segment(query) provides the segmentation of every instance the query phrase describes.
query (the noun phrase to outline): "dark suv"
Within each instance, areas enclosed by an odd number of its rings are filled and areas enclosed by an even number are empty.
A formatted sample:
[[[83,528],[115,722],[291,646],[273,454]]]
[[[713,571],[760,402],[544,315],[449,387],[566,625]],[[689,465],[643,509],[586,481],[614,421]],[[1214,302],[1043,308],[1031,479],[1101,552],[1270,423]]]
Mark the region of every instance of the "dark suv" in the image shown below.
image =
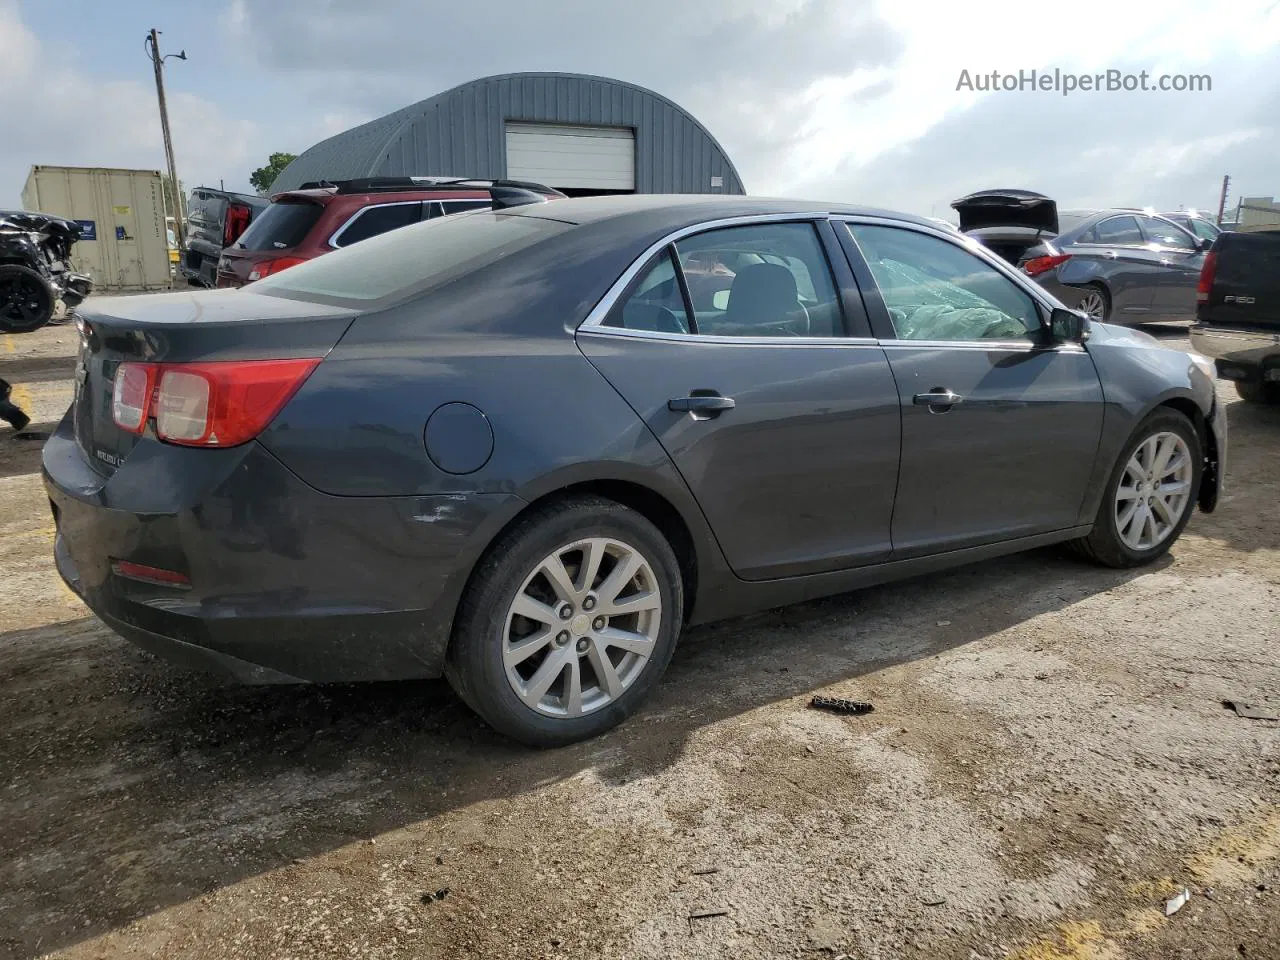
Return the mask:
[[[440,216],[477,209],[493,209],[565,197],[560,192],[540,184],[526,182],[429,177],[389,177],[306,183],[300,189],[279,193],[236,242],[223,251],[217,269],[217,287],[237,287],[381,233]]]

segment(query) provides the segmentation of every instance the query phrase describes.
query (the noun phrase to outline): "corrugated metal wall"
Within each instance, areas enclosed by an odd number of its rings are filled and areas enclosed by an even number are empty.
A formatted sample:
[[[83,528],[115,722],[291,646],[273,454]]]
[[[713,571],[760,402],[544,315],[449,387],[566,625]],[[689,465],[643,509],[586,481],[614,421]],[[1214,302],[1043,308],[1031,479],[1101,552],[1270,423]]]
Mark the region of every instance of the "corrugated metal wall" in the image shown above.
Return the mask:
[[[632,127],[636,136],[636,190],[642,193],[745,193],[737,171],[718,143],[698,121],[667,99],[642,88],[611,79],[567,74],[525,73],[476,80],[328,139],[307,150],[285,169],[273,185],[272,191],[292,189],[307,181],[381,175],[451,175],[497,178],[506,176],[504,123],[513,121]],[[714,177],[721,177],[721,186],[712,186]]]

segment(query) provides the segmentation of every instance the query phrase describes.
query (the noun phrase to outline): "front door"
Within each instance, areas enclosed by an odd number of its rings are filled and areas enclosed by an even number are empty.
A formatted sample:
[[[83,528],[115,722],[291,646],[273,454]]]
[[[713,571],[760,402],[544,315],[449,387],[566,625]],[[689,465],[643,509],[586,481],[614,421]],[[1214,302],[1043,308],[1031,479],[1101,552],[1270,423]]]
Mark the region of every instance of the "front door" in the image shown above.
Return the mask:
[[[898,398],[886,356],[839,290],[852,288],[852,278],[828,223],[768,222],[715,229],[679,240],[659,253],[623,294],[602,325],[578,330],[579,347],[653,431],[693,492],[732,569],[743,579],[770,579],[856,566],[887,557],[900,445]]]
[[[1153,320],[1172,321],[1192,321],[1196,315],[1196,296],[1199,279],[1205,256],[1194,237],[1176,225],[1153,217],[1141,217],[1139,222],[1144,234],[1157,253],[1161,270],[1158,276],[1151,311]]]
[[[1035,336],[1044,320],[1033,298],[1006,274],[957,243],[916,229],[854,222],[847,225],[857,245],[850,252],[865,259],[880,296],[868,298],[873,312],[897,384],[902,420],[902,461],[892,526],[895,560],[1070,528],[1077,524],[1101,434],[1104,396],[1088,350],[1077,343],[1040,347]]]

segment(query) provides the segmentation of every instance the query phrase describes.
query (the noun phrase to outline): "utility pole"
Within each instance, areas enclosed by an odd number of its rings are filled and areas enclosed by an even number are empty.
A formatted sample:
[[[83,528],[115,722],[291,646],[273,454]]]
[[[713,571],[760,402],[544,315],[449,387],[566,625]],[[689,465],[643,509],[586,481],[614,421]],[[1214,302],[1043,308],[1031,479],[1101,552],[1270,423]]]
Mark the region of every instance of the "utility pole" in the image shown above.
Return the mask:
[[[1224,175],[1221,192],[1216,224],[1222,225],[1230,180],[1230,175]]]
[[[158,41],[159,31],[153,28],[149,33],[145,43],[149,58],[153,63],[165,152],[174,206],[175,235],[180,249],[185,246],[185,229],[183,221],[183,200],[175,163],[163,79],[163,61],[168,58],[161,55]],[[178,54],[170,56],[186,61],[187,57],[184,50]]]

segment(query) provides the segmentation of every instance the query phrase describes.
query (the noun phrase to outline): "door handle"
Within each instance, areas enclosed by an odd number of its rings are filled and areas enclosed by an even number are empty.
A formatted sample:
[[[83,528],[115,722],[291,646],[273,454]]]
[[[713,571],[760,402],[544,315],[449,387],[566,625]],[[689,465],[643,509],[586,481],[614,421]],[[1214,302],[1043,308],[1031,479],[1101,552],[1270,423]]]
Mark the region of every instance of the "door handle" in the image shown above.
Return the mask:
[[[958,403],[963,401],[963,397],[946,388],[937,388],[927,393],[915,394],[913,402],[917,405],[929,406],[932,412],[938,412],[936,408],[942,408],[943,412]]]
[[[670,399],[668,403],[668,409],[675,412],[688,412],[700,419],[716,416],[727,410],[733,409],[736,405],[734,398],[717,395],[691,395],[686,397]]]
[[[1106,258],[1112,260],[1117,259],[1118,255],[1115,251],[1104,251],[1102,255]]]

